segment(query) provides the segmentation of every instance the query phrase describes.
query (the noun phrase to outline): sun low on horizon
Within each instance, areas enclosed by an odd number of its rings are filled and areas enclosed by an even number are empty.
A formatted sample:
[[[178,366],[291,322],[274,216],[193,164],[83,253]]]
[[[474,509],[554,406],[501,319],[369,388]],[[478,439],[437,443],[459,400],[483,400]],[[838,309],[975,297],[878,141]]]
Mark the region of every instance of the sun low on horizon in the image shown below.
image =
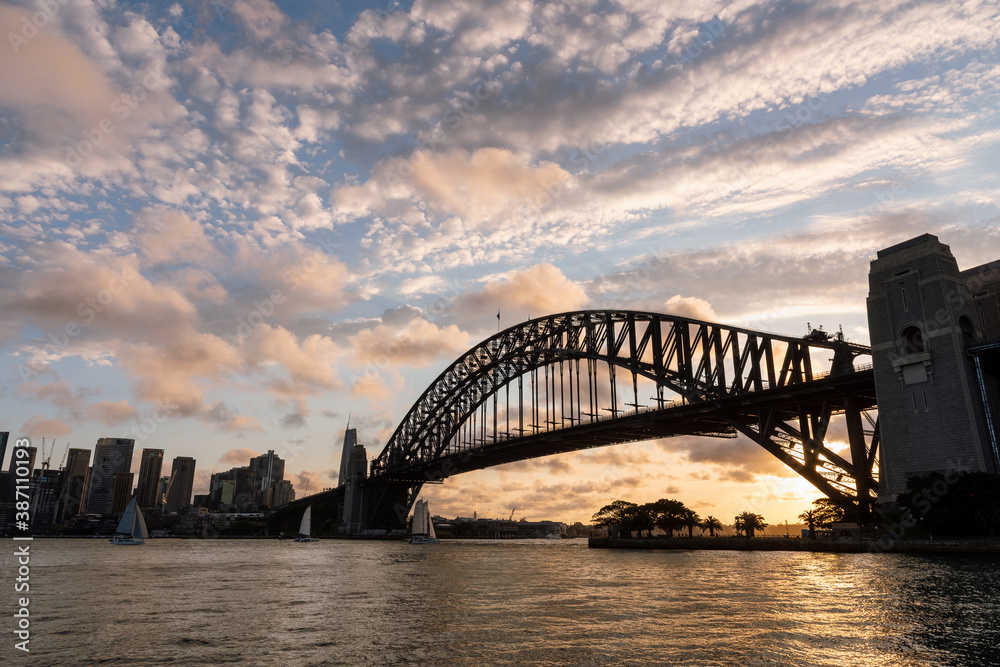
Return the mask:
[[[549,314],[581,310],[642,310],[799,337],[818,327],[867,345],[868,264],[879,250],[929,232],[951,247],[963,269],[993,260],[1000,245],[1000,5],[976,2],[767,1],[682,3],[578,1],[275,2],[271,0],[193,0],[171,3],[26,0],[0,3],[0,430],[29,439],[56,463],[66,447],[92,449],[100,437],[135,438],[134,472],[143,447],[164,449],[164,475],[175,456],[197,459],[194,493],[206,493],[210,476],[274,450],[299,497],[337,485],[344,431],[350,426],[373,459],[420,396],[453,361],[500,329]],[[682,436],[578,451],[470,472],[422,489],[434,514],[584,522],[614,499],[643,503],[669,496],[728,524],[739,511],[760,512],[771,525],[794,521],[822,493],[749,439]]]

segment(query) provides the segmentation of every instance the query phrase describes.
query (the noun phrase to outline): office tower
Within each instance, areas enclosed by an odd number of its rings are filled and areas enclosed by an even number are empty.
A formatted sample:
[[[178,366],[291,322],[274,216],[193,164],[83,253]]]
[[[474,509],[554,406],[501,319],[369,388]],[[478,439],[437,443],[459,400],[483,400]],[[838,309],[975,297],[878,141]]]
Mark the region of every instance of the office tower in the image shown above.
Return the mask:
[[[162,511],[164,508],[166,500],[166,494],[169,487],[170,477],[168,476],[164,476],[159,479],[157,487],[156,508]]]
[[[162,466],[163,456],[163,450],[143,448],[142,452],[137,487],[135,493],[139,507],[145,509],[154,508],[157,503],[157,493]]]
[[[367,508],[364,489],[364,482],[368,472],[367,466],[368,460],[365,446],[356,444],[352,448],[348,461],[343,519],[345,527],[350,534],[356,534],[365,528],[365,523],[367,516]]]
[[[44,530],[53,524],[56,513],[58,496],[63,475],[61,471],[43,468],[34,471],[29,484],[29,493],[31,498],[30,509],[30,519],[32,527]]]
[[[254,499],[257,504],[273,505],[273,490],[277,483],[283,479],[284,467],[284,460],[275,455],[270,449],[266,454],[251,459],[249,466],[254,475]]]
[[[94,451],[94,459],[90,479],[89,489],[86,502],[86,508],[89,513],[107,514],[111,512],[114,477],[116,473],[130,472],[134,443],[134,439],[114,438],[99,438]]]
[[[0,434],[0,468],[2,468],[3,463],[5,459],[9,436],[9,432],[3,431]]]
[[[134,474],[130,472],[118,472],[113,476],[111,514],[120,514],[124,512],[125,508],[133,494],[133,486]]]
[[[881,432],[879,497],[890,501],[907,490],[907,478],[934,472],[948,473],[972,471],[996,473],[1000,467],[996,428],[1000,399],[997,380],[1000,362],[998,294],[1000,290],[1000,261],[961,271],[949,248],[929,233],[880,251],[871,263],[867,307]]]
[[[349,463],[351,454],[353,447],[357,445],[357,429],[346,428],[341,456],[338,482],[338,486],[342,486],[347,483],[349,475]]]
[[[28,451],[28,459],[16,458],[17,447],[13,448],[9,467],[8,471],[15,474],[18,467],[25,467],[29,470],[27,477],[31,477],[34,468],[34,464],[37,452],[37,448],[32,446],[22,448]]]
[[[290,480],[282,480],[273,487],[272,509],[286,505],[295,500],[295,492]]]
[[[255,480],[255,475],[253,470],[248,466],[244,466],[231,469],[235,483],[233,499],[233,504],[240,509],[244,511],[250,511],[251,507],[256,503]]]
[[[61,523],[80,513],[89,467],[91,450],[71,448],[68,452],[67,462],[63,472],[63,476],[55,522]]]
[[[174,513],[191,505],[196,460],[190,457],[176,457],[173,461],[169,485],[166,492],[165,513]]]

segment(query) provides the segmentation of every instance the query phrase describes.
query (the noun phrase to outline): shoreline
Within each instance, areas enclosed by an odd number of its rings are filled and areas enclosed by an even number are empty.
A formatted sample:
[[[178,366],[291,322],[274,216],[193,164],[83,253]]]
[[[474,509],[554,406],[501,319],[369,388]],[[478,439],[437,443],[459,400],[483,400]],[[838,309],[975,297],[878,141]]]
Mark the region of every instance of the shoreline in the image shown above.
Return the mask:
[[[789,551],[831,553],[902,553],[971,555],[975,554],[1000,555],[1000,540],[981,541],[961,540],[913,540],[867,539],[861,540],[758,537],[753,538],[721,537],[711,538],[697,537],[605,538],[588,538],[588,548],[619,549],[703,550],[751,551]]]

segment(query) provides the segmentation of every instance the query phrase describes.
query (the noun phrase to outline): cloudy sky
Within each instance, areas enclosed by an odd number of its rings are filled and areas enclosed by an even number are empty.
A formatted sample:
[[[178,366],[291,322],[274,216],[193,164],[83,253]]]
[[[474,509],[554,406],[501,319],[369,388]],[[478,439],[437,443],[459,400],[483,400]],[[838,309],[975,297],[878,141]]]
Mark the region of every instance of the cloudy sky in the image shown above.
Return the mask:
[[[272,448],[282,456],[300,495],[331,485],[348,416],[372,458],[425,387],[456,357],[496,330],[498,308],[506,326],[550,312],[607,307],[665,311],[782,333],[805,334],[807,321],[866,343],[867,263],[878,249],[928,231],[950,244],[963,269],[997,258],[1000,178],[1000,6],[987,0],[662,2],[650,0],[331,2],[232,0],[138,3],[107,0],[0,2],[0,321],[1,429],[56,445],[55,464],[67,446],[92,448],[99,436],[134,437],[143,446],[198,459],[196,493],[206,491],[208,476]],[[682,438],[594,450],[472,473],[424,490],[434,512],[581,520],[617,497],[642,502],[669,496],[725,521],[747,508],[775,523],[796,517],[818,493],[748,441]]]

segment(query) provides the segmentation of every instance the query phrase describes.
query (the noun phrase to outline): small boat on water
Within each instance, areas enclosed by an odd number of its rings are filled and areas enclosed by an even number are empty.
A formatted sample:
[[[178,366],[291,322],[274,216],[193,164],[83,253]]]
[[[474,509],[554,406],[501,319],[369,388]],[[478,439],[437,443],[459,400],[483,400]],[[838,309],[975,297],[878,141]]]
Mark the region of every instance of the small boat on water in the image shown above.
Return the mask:
[[[306,508],[302,518],[300,525],[298,537],[295,538],[294,542],[319,542],[318,538],[311,537],[311,505]]]
[[[126,507],[125,511],[113,537],[108,543],[119,545],[141,545],[148,536],[148,532],[141,512],[136,502],[136,498],[133,496]]]
[[[418,500],[415,505],[414,510],[414,515],[411,524],[411,536],[409,540],[409,544],[438,544],[440,541],[436,536],[428,505],[426,501]]]

